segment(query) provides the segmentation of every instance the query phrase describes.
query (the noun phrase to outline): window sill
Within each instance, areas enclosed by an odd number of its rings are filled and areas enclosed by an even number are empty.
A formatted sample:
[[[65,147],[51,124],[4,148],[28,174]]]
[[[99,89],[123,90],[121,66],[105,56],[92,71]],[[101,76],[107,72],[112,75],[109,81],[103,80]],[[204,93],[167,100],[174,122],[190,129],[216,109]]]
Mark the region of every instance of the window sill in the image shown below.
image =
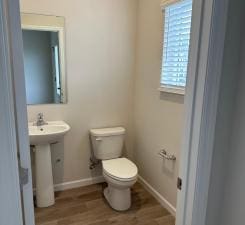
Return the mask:
[[[161,87],[157,89],[161,92],[163,92],[173,94],[181,95],[185,95],[185,88],[171,87],[165,86],[161,86]]]

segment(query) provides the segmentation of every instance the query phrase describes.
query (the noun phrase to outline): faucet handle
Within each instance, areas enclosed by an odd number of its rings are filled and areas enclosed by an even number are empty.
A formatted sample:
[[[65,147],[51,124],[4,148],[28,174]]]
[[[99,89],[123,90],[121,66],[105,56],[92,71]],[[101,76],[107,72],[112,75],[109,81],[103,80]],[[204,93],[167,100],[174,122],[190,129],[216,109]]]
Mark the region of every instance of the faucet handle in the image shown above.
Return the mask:
[[[48,124],[48,123],[44,121],[44,117],[43,113],[38,113],[37,116],[37,120],[38,121],[34,122],[34,125],[38,126],[42,126]]]

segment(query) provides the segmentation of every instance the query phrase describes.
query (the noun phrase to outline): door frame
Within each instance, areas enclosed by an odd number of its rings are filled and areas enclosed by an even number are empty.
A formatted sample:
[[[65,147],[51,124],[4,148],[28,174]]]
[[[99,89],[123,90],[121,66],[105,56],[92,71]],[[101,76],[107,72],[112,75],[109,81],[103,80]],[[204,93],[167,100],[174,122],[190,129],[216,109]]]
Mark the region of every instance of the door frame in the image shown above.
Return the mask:
[[[0,175],[1,181],[0,190],[5,187],[5,191],[0,191],[0,195],[1,203],[3,198],[5,204],[0,204],[0,224],[17,225],[34,225],[34,211],[33,200],[32,179],[29,140],[27,122],[27,114],[24,73],[22,37],[20,21],[19,0],[0,0],[0,63],[1,67],[0,80],[0,96],[4,96],[0,100],[0,115],[2,118],[0,130],[1,155],[0,160]],[[20,167],[28,169],[28,183],[24,185],[20,185],[20,174],[19,169]]]
[[[216,120],[218,105],[223,63],[223,58],[228,12],[229,0],[193,0],[193,14],[188,73],[185,101],[185,119],[180,162],[180,170],[179,175],[182,180],[182,190],[178,190],[177,205],[176,225],[206,225],[206,219],[207,204],[214,144]]]
[[[23,225],[22,211],[21,202],[21,195],[19,185],[19,175],[18,168],[17,147],[16,137],[15,122],[15,117],[13,109],[13,104],[12,81],[10,76],[7,76],[11,73],[9,53],[8,50],[8,46],[6,43],[5,35],[0,35],[0,144],[1,142],[0,151],[1,155],[0,160],[0,200],[1,198],[0,207],[0,224],[8,224],[13,225],[18,224]],[[5,6],[1,0],[0,5],[0,34],[3,34],[3,32],[6,28],[7,24],[5,22],[5,14],[3,13],[5,10]]]

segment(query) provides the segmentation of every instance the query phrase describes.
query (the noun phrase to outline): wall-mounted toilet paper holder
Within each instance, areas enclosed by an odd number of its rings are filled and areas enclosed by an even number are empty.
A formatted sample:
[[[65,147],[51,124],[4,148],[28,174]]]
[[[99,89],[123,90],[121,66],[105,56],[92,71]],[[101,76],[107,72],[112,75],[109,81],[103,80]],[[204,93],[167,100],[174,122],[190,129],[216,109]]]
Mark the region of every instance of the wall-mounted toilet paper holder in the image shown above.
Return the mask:
[[[162,149],[158,154],[165,159],[175,161],[176,160],[176,156],[174,155],[168,154],[166,150],[164,149]]]

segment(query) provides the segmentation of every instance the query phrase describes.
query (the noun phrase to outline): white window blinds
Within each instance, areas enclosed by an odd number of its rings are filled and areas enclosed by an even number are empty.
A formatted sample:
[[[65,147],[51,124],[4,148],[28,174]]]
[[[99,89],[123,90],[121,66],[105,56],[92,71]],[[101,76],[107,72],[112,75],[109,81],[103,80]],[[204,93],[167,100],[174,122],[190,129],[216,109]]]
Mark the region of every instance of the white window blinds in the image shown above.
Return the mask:
[[[163,53],[162,61],[161,82],[161,86],[166,87],[180,88],[184,88],[186,84],[186,80],[188,60],[189,47],[190,33],[191,24],[192,4],[192,0],[183,0],[179,2],[172,4],[168,6],[163,9],[164,17],[164,30]]]

